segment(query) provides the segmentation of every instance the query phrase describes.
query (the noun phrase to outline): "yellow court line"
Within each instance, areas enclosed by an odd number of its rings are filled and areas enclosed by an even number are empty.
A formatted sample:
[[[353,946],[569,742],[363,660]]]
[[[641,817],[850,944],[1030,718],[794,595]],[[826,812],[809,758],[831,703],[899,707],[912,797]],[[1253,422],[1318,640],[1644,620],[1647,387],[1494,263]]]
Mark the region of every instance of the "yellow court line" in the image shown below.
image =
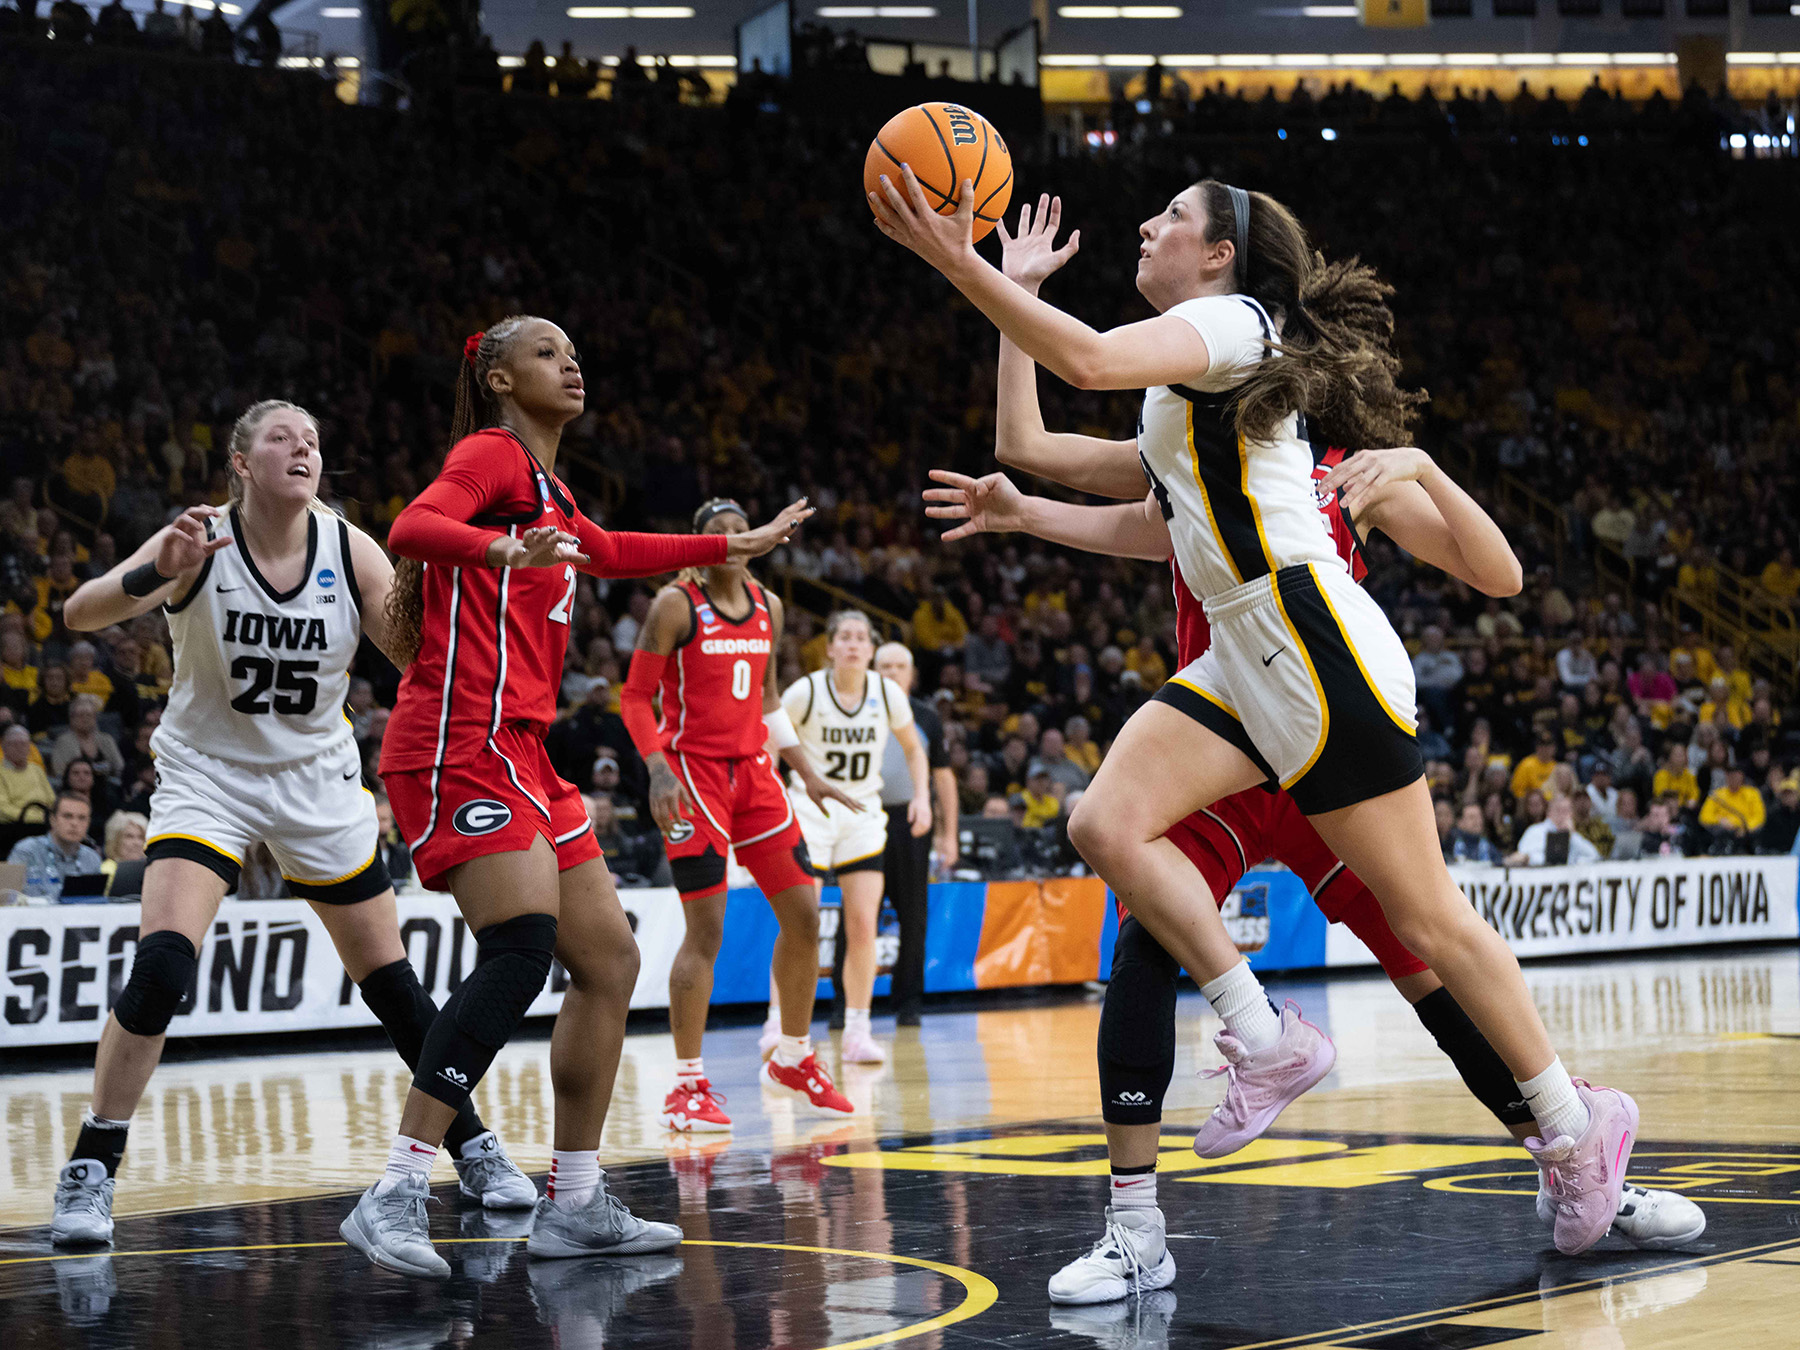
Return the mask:
[[[1577,1292],[1653,1278],[1677,1269],[1704,1267],[1752,1257],[1759,1253],[1800,1248],[1800,1242],[1792,1239],[1658,1265],[1627,1274],[1598,1277],[1543,1289],[1496,1297],[1347,1326],[1276,1339],[1236,1345],[1230,1350],[1276,1350],[1287,1347],[1334,1343],[1347,1339],[1361,1339],[1387,1329],[1407,1329],[1449,1316],[1520,1305]]]
[[[845,1257],[914,1266],[957,1281],[965,1290],[965,1297],[957,1307],[928,1319],[889,1331],[847,1342],[835,1343],[820,1350],[864,1350],[905,1340],[973,1318],[997,1302],[998,1289],[989,1278],[961,1267],[917,1257],[867,1251],[784,1244],[695,1239],[683,1241],[682,1246],[769,1250]],[[349,1246],[342,1240],[168,1249],[63,1253],[0,1259],[0,1267],[110,1256],[115,1258],[315,1249]],[[501,1238],[435,1238],[435,1245],[457,1245],[474,1243],[525,1242],[526,1236]]]

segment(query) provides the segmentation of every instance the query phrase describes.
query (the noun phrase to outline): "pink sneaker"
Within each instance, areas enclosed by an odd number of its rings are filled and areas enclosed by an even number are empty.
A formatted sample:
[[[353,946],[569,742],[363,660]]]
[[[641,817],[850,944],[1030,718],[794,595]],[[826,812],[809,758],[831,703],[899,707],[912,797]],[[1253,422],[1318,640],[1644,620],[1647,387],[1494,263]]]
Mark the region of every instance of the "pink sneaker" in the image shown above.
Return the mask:
[[[1591,1117],[1580,1138],[1561,1137],[1547,1144],[1535,1136],[1524,1143],[1543,1173],[1555,1211],[1554,1238],[1558,1251],[1566,1255],[1581,1254],[1599,1242],[1611,1228],[1620,1205],[1628,1163],[1638,1130],[1639,1110],[1633,1098],[1613,1088],[1594,1089],[1578,1078],[1574,1084]]]
[[[841,1060],[847,1064],[883,1064],[886,1060],[886,1054],[869,1034],[860,1032],[846,1032],[841,1043]]]
[[[1230,1155],[1263,1134],[1284,1108],[1324,1078],[1336,1063],[1335,1043],[1317,1027],[1300,1016],[1299,1006],[1290,1000],[1283,1011],[1281,1038],[1273,1048],[1254,1054],[1245,1051],[1240,1041],[1227,1031],[1216,1034],[1215,1043],[1230,1064],[1205,1072],[1204,1077],[1228,1076],[1227,1094],[1195,1136],[1194,1150],[1201,1158],[1217,1158]]]

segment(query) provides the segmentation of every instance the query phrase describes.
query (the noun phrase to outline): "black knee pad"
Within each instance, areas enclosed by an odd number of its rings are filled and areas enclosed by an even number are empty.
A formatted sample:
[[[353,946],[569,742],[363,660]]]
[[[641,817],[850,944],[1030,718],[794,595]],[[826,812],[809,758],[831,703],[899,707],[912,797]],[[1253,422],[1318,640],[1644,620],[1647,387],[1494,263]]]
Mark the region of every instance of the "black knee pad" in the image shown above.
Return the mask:
[[[423,987],[409,959],[403,958],[371,973],[358,986],[364,1002],[377,1017],[388,1037],[409,1068],[415,1068],[425,1036],[438,1013],[437,1006]]]
[[[1531,1124],[1534,1118],[1508,1067],[1446,988],[1438,988],[1412,1006],[1442,1051],[1451,1059],[1469,1090],[1504,1125]]]
[[[477,956],[474,971],[445,1005],[447,1011],[454,1008],[457,1027],[479,1044],[496,1051],[505,1045],[544,986],[552,966],[557,928],[555,915],[525,914],[481,930],[476,934]]]
[[[130,976],[113,1010],[120,1025],[131,1034],[149,1037],[163,1034],[184,998],[190,997],[195,987],[198,965],[196,947],[183,934],[161,929],[139,938]]]
[[[1158,1123],[1175,1064],[1175,1011],[1180,965],[1135,919],[1129,916],[1121,923],[1100,1021],[1098,1055],[1104,1121],[1121,1126]]]

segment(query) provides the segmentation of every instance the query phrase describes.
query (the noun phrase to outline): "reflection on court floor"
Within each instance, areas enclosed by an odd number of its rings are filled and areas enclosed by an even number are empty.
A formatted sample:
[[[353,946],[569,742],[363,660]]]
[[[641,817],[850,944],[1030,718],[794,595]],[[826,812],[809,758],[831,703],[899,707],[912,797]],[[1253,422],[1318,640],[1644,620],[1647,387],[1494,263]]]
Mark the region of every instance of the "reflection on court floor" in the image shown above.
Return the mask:
[[[674,1258],[528,1264],[517,1223],[446,1204],[432,1222],[458,1277],[436,1290],[373,1271],[335,1240],[343,1199],[380,1169],[409,1078],[383,1049],[170,1063],[151,1084],[120,1176],[117,1254],[45,1261],[49,1195],[88,1096],[86,1072],[14,1072],[1,1081],[0,1293],[8,1346],[44,1344],[141,1345],[163,1316],[307,1346],[545,1343],[548,1328],[563,1346],[823,1347],[896,1342],[920,1345],[1371,1345],[1792,1346],[1790,1299],[1800,1265],[1800,957],[1787,947],[1673,959],[1533,967],[1526,973],[1552,1032],[1575,1071],[1633,1089],[1644,1110],[1633,1180],[1686,1193],[1708,1209],[1710,1228],[1694,1252],[1636,1253],[1614,1240],[1579,1261],[1558,1257],[1532,1215],[1533,1172],[1472,1101],[1401,999],[1379,979],[1281,985],[1338,1039],[1339,1069],[1259,1143],[1229,1159],[1202,1163],[1186,1144],[1219,1087],[1194,1075],[1217,1060],[1207,1040],[1218,1025],[1196,997],[1182,1001],[1182,1057],[1165,1137],[1161,1194],[1182,1276],[1165,1293],[1095,1310],[1050,1309],[1043,1281],[1097,1236],[1106,1168],[1096,1113],[1095,1002],[934,1015],[896,1038],[890,1065],[843,1075],[861,1118],[817,1123],[755,1087],[754,1027],[710,1036],[708,1065],[738,1126],[730,1139],[672,1140],[654,1124],[673,1063],[667,1035],[630,1037],[604,1145],[611,1177],[639,1212],[679,1218],[690,1240]],[[550,1108],[547,1041],[512,1046],[481,1086],[476,1101],[529,1171],[547,1167]]]

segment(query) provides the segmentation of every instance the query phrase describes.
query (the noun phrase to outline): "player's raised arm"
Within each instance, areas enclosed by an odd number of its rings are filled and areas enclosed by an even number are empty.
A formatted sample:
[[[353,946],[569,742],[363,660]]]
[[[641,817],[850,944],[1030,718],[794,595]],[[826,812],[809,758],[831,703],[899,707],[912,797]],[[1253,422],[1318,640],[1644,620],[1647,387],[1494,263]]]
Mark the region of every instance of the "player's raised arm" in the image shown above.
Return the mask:
[[[1522,566],[1496,522],[1422,450],[1414,447],[1359,451],[1337,466],[1320,484],[1321,493],[1340,492],[1343,509],[1358,530],[1380,529],[1406,551],[1490,596],[1515,596],[1522,587]]]
[[[198,505],[185,511],[174,522],[155,533],[128,557],[100,577],[85,582],[66,600],[62,614],[67,628],[77,631],[96,631],[128,621],[155,608],[190,586],[209,557],[234,541],[228,533],[208,538],[209,522],[222,514],[218,508]]]
[[[1118,441],[1045,430],[1039,403],[1036,364],[1006,335],[1001,335],[997,376],[996,457],[1002,465],[1028,472],[1081,492],[1126,499],[1138,498],[1145,486],[1134,440]],[[1044,194],[1034,208],[1029,202],[1020,207],[1017,235],[1009,234],[1003,221],[995,226],[1003,244],[1002,269],[1006,277],[1035,297],[1043,281],[1068,262],[1079,249],[1079,230],[1059,249],[1053,244],[1061,222],[1061,200]]]
[[[938,269],[956,288],[1027,355],[1075,387],[1086,389],[1126,389],[1194,382],[1210,368],[1210,355],[1204,338],[1186,320],[1167,314],[1102,332],[1039,299],[1012,282],[976,252],[972,240],[973,184],[961,184],[961,205],[953,216],[933,213],[909,167],[898,180],[884,178],[884,193],[869,195],[880,229]]]
[[[607,531],[578,511],[572,523],[584,558],[575,564],[588,574],[609,578],[647,577],[690,567],[741,561],[759,557],[788,542],[794,530],[815,512],[804,497],[784,508],[771,522],[759,528],[735,534],[698,534],[686,535]]]
[[[1153,497],[1121,505],[1084,505],[1025,495],[1002,473],[977,479],[945,470],[932,470],[929,477],[946,486],[924,490],[928,517],[964,522],[941,536],[948,543],[978,533],[1018,532],[1088,552],[1153,561],[1167,561],[1173,549],[1167,523]]]

